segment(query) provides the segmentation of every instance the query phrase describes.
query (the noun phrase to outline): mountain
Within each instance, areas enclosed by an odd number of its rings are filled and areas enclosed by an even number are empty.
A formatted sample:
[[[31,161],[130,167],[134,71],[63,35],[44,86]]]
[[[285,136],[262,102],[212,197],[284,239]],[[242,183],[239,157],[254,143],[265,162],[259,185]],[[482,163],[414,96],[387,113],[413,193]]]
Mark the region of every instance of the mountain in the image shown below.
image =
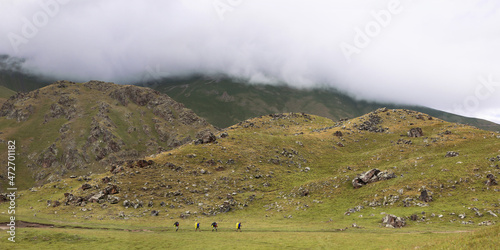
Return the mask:
[[[25,59],[14,57],[8,55],[0,54],[0,86],[2,86],[17,92],[28,92],[48,85],[55,81],[54,78],[32,73],[27,71],[23,69],[23,65],[25,61]]]
[[[17,179],[20,187],[27,188],[73,175],[80,175],[91,172],[103,172],[105,167],[125,160],[139,158],[152,153],[171,149],[195,139],[198,134],[206,130],[215,131],[213,127],[190,110],[163,94],[148,88],[95,81],[76,83],[65,81],[60,81],[28,93],[18,93],[7,100],[0,109],[0,142],[5,145],[8,140],[16,140],[18,159],[18,175],[24,177]],[[0,148],[0,155],[7,155],[7,146]],[[2,173],[2,182],[5,186],[6,175]],[[7,159],[2,157],[1,163],[7,165]]]
[[[300,113],[275,114],[257,117],[239,123],[219,132],[214,140],[186,144],[169,151],[117,165],[105,173],[64,179],[21,193],[18,211],[22,220],[55,224],[59,227],[102,228],[105,236],[93,235],[81,240],[75,239],[74,244],[102,243],[111,248],[109,236],[116,237],[124,231],[134,238],[134,230],[156,242],[155,235],[160,234],[162,239],[182,239],[183,247],[192,246],[191,242],[212,242],[206,236],[188,237],[194,222],[201,222],[205,231],[212,221],[218,221],[228,237],[242,237],[246,247],[254,248],[262,242],[284,243],[285,239],[305,248],[317,246],[318,240],[308,240],[311,235],[326,235],[319,241],[323,243],[344,237],[356,241],[361,248],[399,248],[444,242],[471,235],[455,233],[474,231],[484,228],[480,234],[474,234],[479,245],[487,248],[498,243],[498,216],[499,212],[498,191],[500,134],[465,125],[447,122],[423,113],[408,110],[383,108],[356,118],[335,122],[327,118]],[[390,214],[401,218],[402,231],[386,228],[382,221]],[[249,236],[232,236],[229,232],[237,221],[242,221]],[[179,235],[170,229],[174,221],[181,221],[182,231]],[[79,231],[59,232],[67,238]],[[30,240],[39,234],[27,231]],[[447,233],[447,239],[434,233]]]
[[[244,81],[221,76],[217,77],[198,75],[188,77],[166,78],[154,78],[149,81],[142,81],[136,84],[154,89],[166,94],[178,102],[182,103],[197,114],[206,119],[209,123],[222,128],[230,126],[238,122],[257,116],[283,112],[303,112],[330,118],[335,120],[357,117],[381,107],[410,109],[426,113],[450,122],[467,124],[491,131],[500,131],[500,125],[483,119],[465,117],[433,109],[420,106],[399,105],[388,103],[369,102],[361,100],[357,100],[346,94],[329,87],[308,89],[299,89],[290,87],[285,84],[280,85],[248,84]],[[30,73],[23,69],[24,60],[6,55],[0,55],[0,85],[17,92],[27,92],[46,86],[55,81],[52,77]],[[0,95],[0,105],[2,100]]]
[[[250,118],[273,113],[292,112],[302,112],[321,116],[336,120],[344,118],[353,118],[367,113],[381,107],[410,109],[420,111],[448,121],[466,124],[493,131],[500,131],[500,125],[485,120],[465,117],[437,110],[424,107],[371,102],[357,100],[332,88],[300,89],[292,88],[285,85],[278,86],[270,85],[247,84],[241,81],[222,77],[217,78],[213,77],[194,76],[185,78],[171,78],[159,79],[143,85],[148,86],[168,95],[175,100],[184,104],[212,124],[219,127],[227,127]]]

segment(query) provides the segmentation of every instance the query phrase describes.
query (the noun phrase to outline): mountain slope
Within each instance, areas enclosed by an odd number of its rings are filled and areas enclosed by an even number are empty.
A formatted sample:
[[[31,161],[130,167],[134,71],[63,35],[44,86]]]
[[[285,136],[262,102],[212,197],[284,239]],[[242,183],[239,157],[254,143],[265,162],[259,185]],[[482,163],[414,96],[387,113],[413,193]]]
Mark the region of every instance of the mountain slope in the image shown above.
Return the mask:
[[[0,86],[0,106],[11,96],[15,94],[16,92],[9,89],[3,86]]]
[[[152,153],[173,148],[194,139],[199,132],[207,129],[214,130],[206,121],[198,117],[190,110],[166,96],[150,89],[133,86],[126,86],[96,81],[77,83],[60,81],[49,86],[27,93],[19,93],[7,100],[0,109],[0,136],[2,145],[8,140],[16,140],[19,172],[18,185],[25,188],[72,175],[104,171],[104,166],[108,166],[124,160],[139,158]],[[0,154],[7,155],[7,147],[1,147]],[[2,164],[6,164],[7,159],[2,157]]]
[[[17,92],[27,92],[38,89],[44,86],[46,86],[55,81],[53,78],[40,75],[36,75],[25,71],[23,68],[24,59],[9,56],[0,54],[0,85]]]
[[[484,183],[499,176],[500,134],[477,129],[473,127],[445,122],[422,113],[406,110],[380,109],[360,117],[336,123],[326,118],[304,114],[280,114],[258,117],[232,126],[219,134],[217,140],[209,143],[192,143],[139,161],[122,164],[107,173],[89,176],[89,180],[65,179],[23,194],[20,206],[27,210],[28,204],[34,204],[38,220],[73,220],[92,225],[114,221],[121,224],[153,223],[159,219],[183,220],[182,224],[200,221],[207,223],[214,220],[223,221],[246,220],[259,230],[330,230],[354,223],[370,230],[379,230],[380,222],[385,213],[404,217],[412,230],[476,229],[482,221],[498,222],[498,185]],[[357,176],[373,169],[381,170],[380,180],[355,188],[353,182]],[[48,205],[37,203],[36,200],[49,201]],[[33,220],[30,214],[25,219]]]
[[[484,120],[464,117],[424,107],[399,105],[361,101],[356,100],[347,95],[331,89],[295,89],[284,85],[280,86],[247,84],[226,78],[215,78],[195,76],[188,78],[179,78],[161,79],[146,85],[170,96],[177,101],[182,103],[215,126],[226,127],[253,117],[274,113],[289,112],[303,112],[321,116],[336,120],[344,118],[353,118],[367,113],[381,107],[411,109],[426,113],[450,122],[456,122],[466,124],[493,131],[500,131],[500,125]]]

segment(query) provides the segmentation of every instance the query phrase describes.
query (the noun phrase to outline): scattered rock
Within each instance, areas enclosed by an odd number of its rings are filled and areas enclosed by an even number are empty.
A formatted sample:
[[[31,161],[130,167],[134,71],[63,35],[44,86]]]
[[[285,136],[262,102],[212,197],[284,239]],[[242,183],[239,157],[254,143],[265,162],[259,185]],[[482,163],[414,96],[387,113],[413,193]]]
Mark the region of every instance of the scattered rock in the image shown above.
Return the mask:
[[[495,213],[490,210],[489,210],[486,212],[495,217],[498,217]]]
[[[398,142],[397,140],[396,144],[401,145],[406,145],[404,144],[408,145],[411,145],[412,143],[412,141],[410,140],[402,139],[398,139]]]
[[[489,220],[490,221],[484,221],[477,224],[480,226],[490,226],[495,224],[495,222],[493,222]]]
[[[459,153],[457,152],[452,151],[448,151],[445,156],[446,157],[455,157],[459,155]]]

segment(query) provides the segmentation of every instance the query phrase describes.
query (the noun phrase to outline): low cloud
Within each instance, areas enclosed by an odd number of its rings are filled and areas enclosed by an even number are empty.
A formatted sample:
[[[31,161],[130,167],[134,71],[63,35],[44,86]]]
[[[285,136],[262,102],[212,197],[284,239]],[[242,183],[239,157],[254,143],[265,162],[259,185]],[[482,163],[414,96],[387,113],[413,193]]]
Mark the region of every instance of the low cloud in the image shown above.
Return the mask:
[[[422,105],[465,115],[482,117],[499,122],[500,88],[500,5],[497,1],[393,1],[308,1],[218,0],[182,1],[75,1],[62,0],[34,1],[11,1],[0,1],[0,53],[25,59],[24,67],[33,72],[80,81],[96,79],[125,83],[134,83],[151,74],[158,76],[176,76],[194,73],[211,74],[224,74],[253,82],[284,83],[298,87],[331,86],[348,93],[359,99]]]

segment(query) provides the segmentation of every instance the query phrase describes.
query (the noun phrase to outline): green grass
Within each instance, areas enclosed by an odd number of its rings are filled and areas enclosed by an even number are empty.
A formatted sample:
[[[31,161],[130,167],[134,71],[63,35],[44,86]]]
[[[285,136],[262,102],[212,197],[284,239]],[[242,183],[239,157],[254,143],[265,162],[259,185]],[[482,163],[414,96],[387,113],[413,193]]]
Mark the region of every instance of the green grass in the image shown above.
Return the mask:
[[[16,92],[3,86],[0,86],[0,98],[4,98],[6,99],[15,94]]]
[[[473,233],[461,232],[442,232],[399,230],[372,230],[351,228],[344,232],[328,231],[291,230],[286,228],[267,230],[249,227],[243,228],[243,232],[236,232],[231,228],[220,227],[218,232],[213,232],[207,227],[202,227],[202,232],[194,232],[194,228],[189,228],[181,224],[180,230],[176,233],[173,227],[165,226],[150,227],[140,230],[130,230],[112,229],[108,230],[96,229],[50,228],[39,229],[31,228],[18,228],[16,236],[16,243],[2,243],[10,249],[51,249],[55,247],[62,249],[71,249],[85,247],[97,247],[101,249],[191,249],[195,248],[212,249],[230,248],[237,249],[273,249],[280,248],[303,249],[413,249],[492,249],[496,247],[499,230],[498,226],[483,229]],[[1,241],[6,240],[6,236],[2,235]]]

